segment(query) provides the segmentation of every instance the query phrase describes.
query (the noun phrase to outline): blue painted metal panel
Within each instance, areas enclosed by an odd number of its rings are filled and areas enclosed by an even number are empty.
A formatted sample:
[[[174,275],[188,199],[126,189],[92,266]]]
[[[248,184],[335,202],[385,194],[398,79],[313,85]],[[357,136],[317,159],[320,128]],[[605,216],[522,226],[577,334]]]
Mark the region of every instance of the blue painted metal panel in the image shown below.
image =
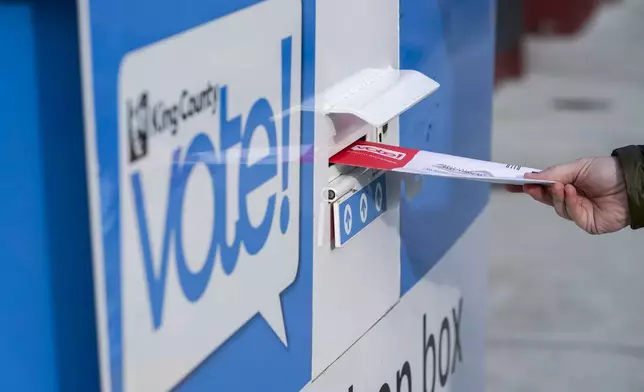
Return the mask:
[[[0,48],[11,55],[0,60],[0,107],[7,108],[0,117],[3,142],[0,146],[0,205],[2,209],[0,264],[0,314],[5,322],[0,328],[0,389],[46,391],[97,390],[98,381],[85,175],[76,17],[74,0],[0,2]],[[485,159],[489,158],[494,37],[492,0],[400,0],[401,67],[416,69],[441,82],[441,90],[404,114],[401,119],[401,145]],[[194,26],[254,4],[256,0],[206,2],[196,9],[194,4],[145,0],[91,1],[93,55],[102,187],[107,265],[118,275],[118,199],[110,186],[116,180],[116,93],[118,67],[125,53]],[[281,347],[261,317],[253,319],[180,385],[178,390],[298,390],[310,379],[313,210],[313,169],[310,163],[302,165],[300,265],[297,280],[282,296],[289,339],[288,351]],[[442,257],[486,205],[489,189],[486,184],[428,178],[419,197],[402,203],[402,295]],[[315,0],[303,0],[303,100],[313,100],[315,80]],[[121,378],[119,317],[112,318],[118,322],[111,325],[113,372],[110,377],[118,384]],[[302,144],[309,145],[314,141],[313,113],[302,113]],[[110,311],[118,313],[118,282],[113,276],[107,287],[113,294]]]
[[[0,145],[0,208],[2,215],[0,226],[0,297],[0,318],[4,321],[0,326],[0,390],[59,391],[96,389],[98,381],[86,181],[85,176],[83,130],[75,0],[44,1],[0,2],[0,45],[3,55],[0,65],[0,105],[3,109],[0,119],[3,141]]]
[[[489,159],[490,153],[494,42],[494,0],[400,0],[400,56],[401,68],[418,70],[441,82],[441,88],[434,94],[402,115],[400,121],[401,145],[410,147],[480,159]],[[421,193],[415,199],[401,203],[402,274],[401,279],[401,294],[405,293],[441,259],[486,205],[489,195],[489,185],[482,183],[425,177]]]
[[[44,221],[44,192],[42,180],[43,174],[38,117],[26,115],[31,112],[37,112],[35,41],[33,26],[33,9],[27,4],[1,4],[0,9],[0,48],[14,47],[12,55],[0,62],[0,106],[7,109],[0,118],[3,141],[0,145],[0,164],[2,219],[0,225],[2,244],[0,270],[0,306],[3,322],[0,327],[0,363],[3,368],[0,389],[11,390],[30,383],[40,390],[54,390],[57,377],[53,367],[55,354],[51,304],[48,297],[50,289],[46,232]]]

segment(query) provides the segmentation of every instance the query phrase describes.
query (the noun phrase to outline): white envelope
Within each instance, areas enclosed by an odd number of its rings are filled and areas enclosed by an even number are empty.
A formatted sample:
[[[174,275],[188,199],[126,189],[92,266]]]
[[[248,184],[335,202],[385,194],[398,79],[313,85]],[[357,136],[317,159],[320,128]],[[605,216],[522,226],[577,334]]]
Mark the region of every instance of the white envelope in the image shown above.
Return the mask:
[[[492,183],[520,185],[525,184],[551,184],[555,181],[529,179],[524,178],[524,174],[539,172],[540,170],[523,166],[493,162],[406,148],[359,140],[330,158],[330,163],[384,170],[469,180]]]

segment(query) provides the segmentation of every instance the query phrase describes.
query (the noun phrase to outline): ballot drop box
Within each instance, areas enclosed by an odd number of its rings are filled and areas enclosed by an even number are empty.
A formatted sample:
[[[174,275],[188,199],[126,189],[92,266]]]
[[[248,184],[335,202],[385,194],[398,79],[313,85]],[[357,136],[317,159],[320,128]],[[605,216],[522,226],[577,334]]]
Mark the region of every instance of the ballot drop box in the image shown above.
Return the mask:
[[[84,170],[49,172],[83,187],[74,208],[86,211],[69,223],[86,236],[65,239],[70,247],[87,247],[74,262],[93,272],[80,276],[92,289],[93,301],[66,309],[77,321],[68,325],[70,335],[53,346],[53,354],[64,351],[79,325],[88,336],[72,355],[75,363],[86,367],[76,389],[124,392],[171,391],[381,392],[484,391],[484,327],[486,280],[485,238],[488,184],[330,164],[329,158],[360,139],[385,145],[369,153],[396,157],[386,144],[489,160],[494,46],[494,4],[493,0],[229,0],[223,1],[81,0],[66,9],[72,17],[57,20],[77,32],[76,48],[65,53],[51,52],[40,68],[77,55],[76,72],[59,72],[79,85],[61,110],[75,107],[83,126],[64,136],[84,141]],[[75,379],[58,357],[51,382],[61,386],[57,373]]]

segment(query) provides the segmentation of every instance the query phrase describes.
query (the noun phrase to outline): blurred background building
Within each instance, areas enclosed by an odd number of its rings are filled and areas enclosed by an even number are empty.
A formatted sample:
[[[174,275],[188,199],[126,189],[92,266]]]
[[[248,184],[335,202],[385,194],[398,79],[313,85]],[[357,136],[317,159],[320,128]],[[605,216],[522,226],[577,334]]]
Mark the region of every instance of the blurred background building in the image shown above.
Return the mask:
[[[495,188],[490,207],[493,225],[490,229],[489,307],[487,330],[487,390],[496,392],[511,391],[644,391],[644,244],[642,233],[625,230],[617,234],[595,237],[583,233],[572,224],[562,220],[552,210],[521,195],[512,195]],[[493,142],[493,159],[540,168],[585,156],[609,155],[614,148],[644,141],[644,0],[607,1],[589,0],[498,0],[497,52]]]

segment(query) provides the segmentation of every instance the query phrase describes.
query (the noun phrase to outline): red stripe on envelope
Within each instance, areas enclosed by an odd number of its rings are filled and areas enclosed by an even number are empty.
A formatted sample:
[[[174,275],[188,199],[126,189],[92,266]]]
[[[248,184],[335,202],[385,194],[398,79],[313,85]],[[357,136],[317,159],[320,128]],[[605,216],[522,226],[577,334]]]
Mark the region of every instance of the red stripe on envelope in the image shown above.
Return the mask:
[[[385,170],[391,170],[404,167],[420,150],[387,145],[359,140],[347,147],[330,158],[331,163]]]

